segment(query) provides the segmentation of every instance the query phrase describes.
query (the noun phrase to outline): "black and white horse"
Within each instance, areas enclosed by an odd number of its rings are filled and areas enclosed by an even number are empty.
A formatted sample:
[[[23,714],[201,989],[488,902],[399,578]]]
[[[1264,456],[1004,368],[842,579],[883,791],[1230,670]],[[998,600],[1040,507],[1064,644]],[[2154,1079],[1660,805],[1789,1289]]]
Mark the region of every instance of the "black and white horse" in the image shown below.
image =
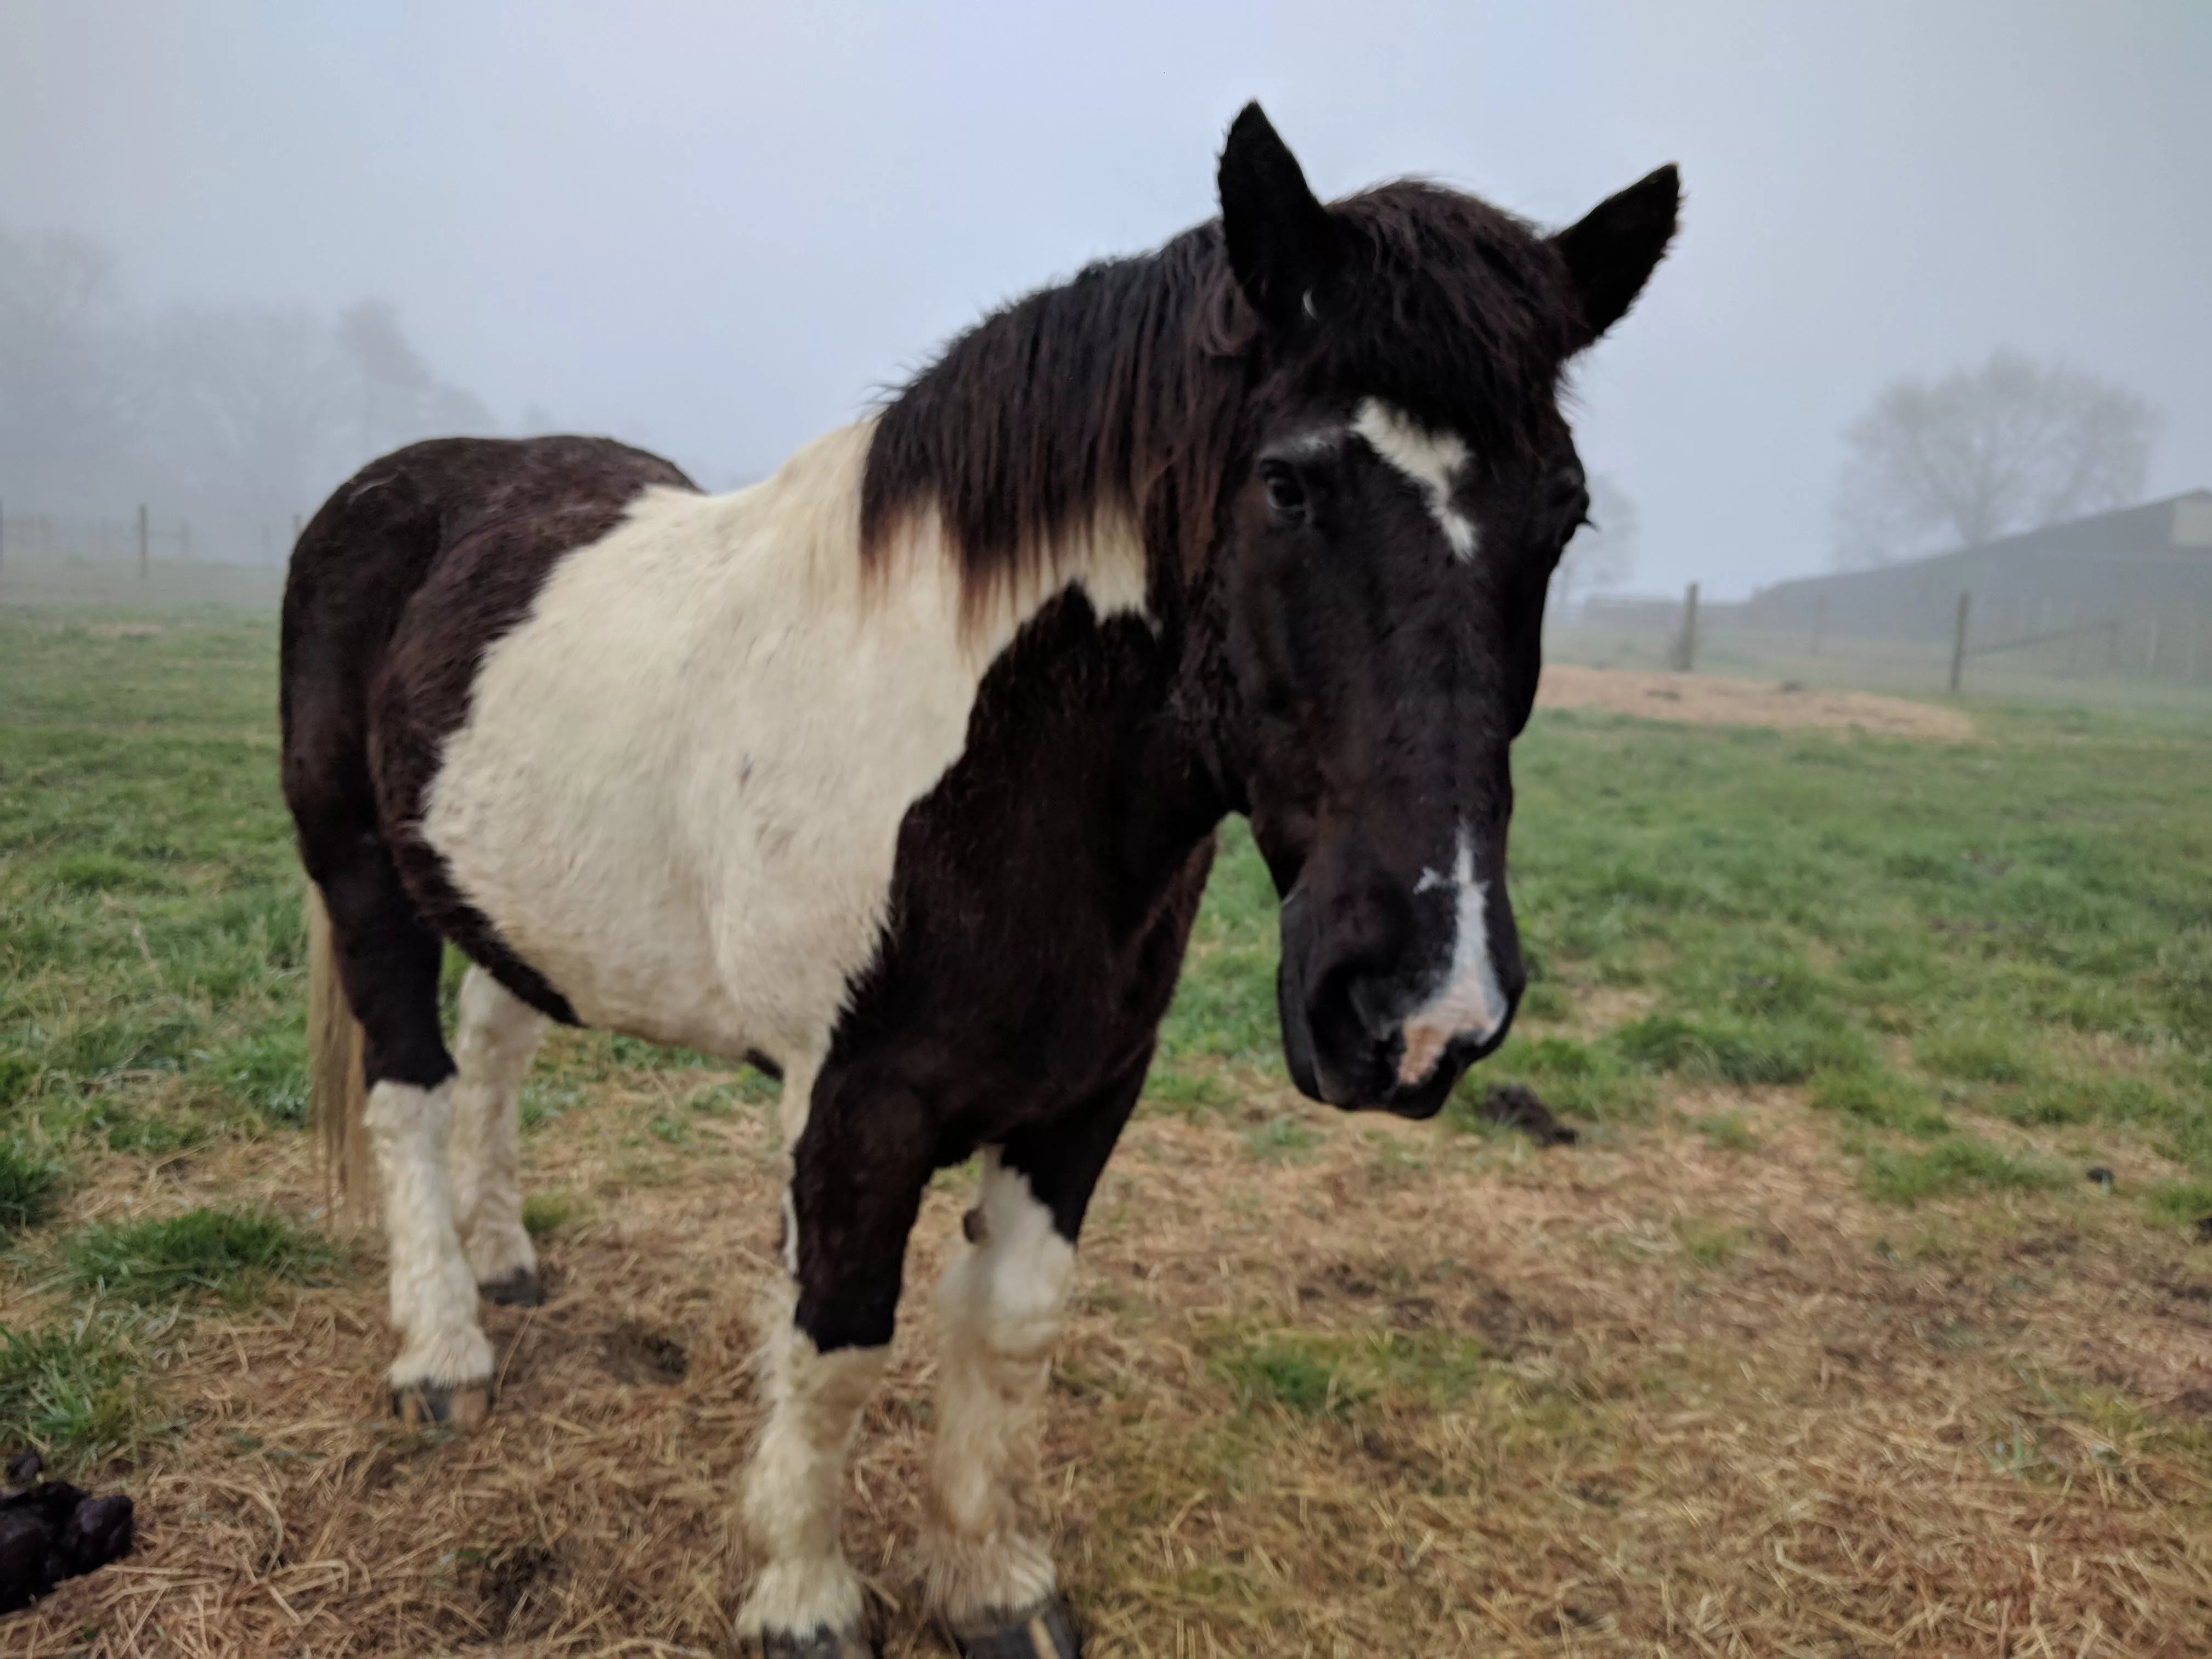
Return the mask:
[[[891,1339],[906,1240],[931,1172],[981,1152],[981,1192],[938,1298],[944,1348],[928,1510],[931,1595],[969,1653],[1073,1654],[1051,1558],[1017,1510],[1085,1204],[1140,1090],[1224,813],[1245,813],[1283,898],[1279,1012],[1297,1086],[1334,1105],[1427,1115],[1507,1029],[1524,981],[1504,882],[1511,743],[1531,709],[1547,578],[1589,499],[1558,396],[1564,365],[1625,313],[1674,234],[1679,189],[1666,167],[1550,237],[1465,194],[1397,182],[1324,206],[1255,105],[1233,124],[1218,167],[1221,216],[1145,257],[1100,264],[988,318],[878,412],[807,446],[764,483],[707,496],[665,461],[602,439],[430,441],[369,465],[319,511],[295,550],[283,617],[283,781],[343,997],[317,1048],[343,1056],[358,1018],[355,1098],[381,1187],[399,1352],[388,1382],[408,1413],[466,1423],[488,1408],[492,1364],[477,1304],[539,1293],[517,1183],[517,1091],[547,1020],[591,1024],[781,1069],[788,1295],[767,1337],[768,1413],[742,1501],[762,1563],[738,1623],[775,1655],[866,1653],[862,1589],[838,1543],[842,1461]],[[439,1025],[441,941],[471,959],[451,1053]]]

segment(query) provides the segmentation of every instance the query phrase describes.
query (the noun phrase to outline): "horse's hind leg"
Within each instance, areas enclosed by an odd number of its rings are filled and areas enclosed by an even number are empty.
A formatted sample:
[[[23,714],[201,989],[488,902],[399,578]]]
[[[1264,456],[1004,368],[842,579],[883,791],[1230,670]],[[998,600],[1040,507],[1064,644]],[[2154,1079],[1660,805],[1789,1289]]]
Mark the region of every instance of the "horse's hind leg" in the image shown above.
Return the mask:
[[[404,1417],[473,1425],[489,1409],[492,1352],[477,1322],[477,1290],[455,1225],[447,1168],[454,1067],[440,1031],[438,997],[441,945],[410,905],[386,848],[374,836],[360,836],[310,864],[330,915],[334,946],[349,1001],[362,1027],[364,1071],[369,1091],[364,1118],[378,1166],[388,1247],[391,1317],[402,1335],[401,1352],[387,1371],[395,1406]]]
[[[481,966],[471,966],[461,988],[455,1054],[459,1072],[453,1089],[453,1123],[449,1160],[453,1212],[468,1262],[482,1296],[495,1304],[533,1305],[544,1300],[535,1251],[522,1218],[520,1177],[519,1099],[522,1084],[549,1020],[507,991]]]

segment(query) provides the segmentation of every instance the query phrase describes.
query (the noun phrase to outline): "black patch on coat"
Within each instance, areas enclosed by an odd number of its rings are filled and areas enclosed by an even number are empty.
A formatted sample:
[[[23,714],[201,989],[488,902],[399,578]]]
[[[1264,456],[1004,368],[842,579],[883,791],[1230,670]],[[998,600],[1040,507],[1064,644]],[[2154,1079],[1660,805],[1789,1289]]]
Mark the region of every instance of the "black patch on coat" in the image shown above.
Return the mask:
[[[902,824],[887,935],[836,1031],[795,1154],[793,1194],[799,1222],[799,1324],[823,1351],[889,1340],[906,1237],[928,1174],[997,1144],[1073,1242],[1098,1174],[1139,1094],[1210,866],[1221,803],[1169,695],[1177,665],[1173,646],[1133,617],[1097,620],[1085,596],[1072,590],[1042,609],[993,665],[980,686],[962,757]]]
[[[486,651],[520,622],[561,556],[605,536],[646,487],[696,488],[672,463],[608,439],[548,436],[526,440],[443,439],[410,446],[370,465],[337,490],[307,527],[294,552],[283,602],[281,664],[284,787],[307,872],[329,891],[352,871],[388,860],[412,915],[384,923],[405,933],[407,921],[455,944],[524,1001],[565,1024],[576,1018],[564,995],[515,952],[455,888],[443,861],[418,833],[422,805],[447,739],[465,721],[477,671]],[[401,1079],[434,1085],[444,1073],[425,1054],[411,1058]],[[390,913],[393,902],[382,881],[364,911]],[[356,1012],[371,1024],[349,975]],[[377,959],[401,961],[402,941]]]

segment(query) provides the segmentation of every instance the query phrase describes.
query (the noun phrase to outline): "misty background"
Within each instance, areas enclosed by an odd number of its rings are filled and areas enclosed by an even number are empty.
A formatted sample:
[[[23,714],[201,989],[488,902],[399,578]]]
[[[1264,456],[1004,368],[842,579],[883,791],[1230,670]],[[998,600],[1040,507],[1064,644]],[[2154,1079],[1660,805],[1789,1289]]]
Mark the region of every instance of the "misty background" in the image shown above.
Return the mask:
[[[2008,359],[2133,399],[2137,445],[2096,507],[2212,483],[2212,9],[2188,3],[1322,5],[963,3],[955,6],[381,4],[373,9],[0,0],[0,498],[8,512],[196,523],[197,557],[281,558],[297,515],[373,454],[428,432],[605,431],[666,453],[710,488],[749,481],[900,380],[985,309],[1103,256],[1145,250],[1212,213],[1213,155],[1237,106],[1259,96],[1325,197],[1407,173],[1435,176],[1555,227],[1666,160],[1682,165],[1687,200],[1681,240],[1634,313],[1577,368],[1578,439],[1617,505],[1578,581],[1664,592],[1695,579],[1716,599],[1869,553],[1849,509],[1866,422],[1903,380],[1930,390]],[[1945,544],[1923,524],[1897,550]]]

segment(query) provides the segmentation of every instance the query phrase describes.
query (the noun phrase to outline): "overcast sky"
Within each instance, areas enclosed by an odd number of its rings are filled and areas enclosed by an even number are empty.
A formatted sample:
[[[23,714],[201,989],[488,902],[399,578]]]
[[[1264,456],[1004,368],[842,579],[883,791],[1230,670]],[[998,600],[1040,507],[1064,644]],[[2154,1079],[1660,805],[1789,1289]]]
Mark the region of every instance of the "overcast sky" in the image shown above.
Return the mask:
[[[1826,564],[1842,430],[1887,378],[1941,372],[2006,344],[2122,380],[2163,410],[2153,493],[2212,483],[2212,4],[1958,0],[1832,3],[1229,4],[1206,0],[871,5],[378,0],[373,6],[0,0],[0,224],[83,230],[112,244],[141,301],[394,302],[438,373],[488,398],[507,424],[608,431],[665,452],[711,486],[750,478],[915,368],[983,308],[1107,254],[1145,249],[1208,215],[1219,135],[1243,99],[1259,96],[1325,197],[1405,173],[1434,175],[1553,225],[1670,159],[1683,167],[1684,233],[1640,307],[1587,357],[1578,380],[1582,449],[1640,508],[1639,588],[1669,591],[1695,578],[1722,596]]]

